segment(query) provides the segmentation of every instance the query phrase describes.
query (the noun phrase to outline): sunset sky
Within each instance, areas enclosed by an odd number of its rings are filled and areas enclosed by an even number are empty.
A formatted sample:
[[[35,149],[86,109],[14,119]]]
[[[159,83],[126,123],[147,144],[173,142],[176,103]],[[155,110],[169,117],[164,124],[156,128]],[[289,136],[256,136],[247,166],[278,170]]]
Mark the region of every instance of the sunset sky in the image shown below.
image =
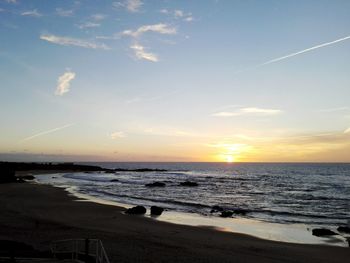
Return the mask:
[[[272,162],[350,162],[350,0],[321,1],[276,1],[245,0],[169,1],[124,0],[118,1],[0,0],[0,160],[23,161],[214,161],[233,162],[237,161]]]

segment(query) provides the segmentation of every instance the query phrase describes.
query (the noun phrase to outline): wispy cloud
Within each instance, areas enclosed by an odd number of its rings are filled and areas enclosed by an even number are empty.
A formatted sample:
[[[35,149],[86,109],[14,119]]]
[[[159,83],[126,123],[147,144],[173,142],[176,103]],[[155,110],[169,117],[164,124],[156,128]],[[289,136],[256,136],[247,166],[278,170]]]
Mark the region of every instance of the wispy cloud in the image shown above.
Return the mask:
[[[180,10],[174,10],[174,17],[177,19],[183,19],[183,20],[188,22],[193,21],[192,13],[185,13],[184,11]]]
[[[8,3],[12,3],[13,4],[17,3],[17,0],[4,0]]]
[[[346,134],[350,133],[350,127],[343,132]]]
[[[157,24],[149,25],[144,25],[140,27],[136,30],[134,31],[130,30],[126,30],[122,32],[122,35],[131,36],[135,38],[136,38],[147,32],[153,32],[161,34],[169,34],[169,35],[178,33],[177,32],[177,29],[166,24],[161,23]]]
[[[57,83],[56,92],[55,90],[55,95],[61,96],[66,93],[69,92],[70,88],[70,82],[74,79],[76,75],[74,72],[70,71],[67,71],[59,77]]]
[[[69,46],[74,46],[93,49],[98,49],[109,50],[110,48],[104,44],[94,43],[96,42],[86,40],[68,37],[56,36],[57,35],[47,34],[41,34],[40,39],[56,44],[60,45]]]
[[[173,17],[176,19],[182,19],[184,21],[189,22],[194,20],[194,19],[191,12],[187,13],[185,11],[178,9],[172,11],[167,9],[163,9],[159,10],[160,13],[172,16]]]
[[[70,9],[72,10],[67,10],[60,8],[56,8],[56,14],[63,17],[69,17],[73,16],[74,12],[74,10]]]
[[[60,130],[65,129],[74,125],[75,124],[66,124],[66,125],[52,129],[45,131],[40,132],[34,135],[27,137],[20,141],[21,142],[23,142],[31,140],[38,137],[52,133]]]
[[[136,43],[129,47],[134,51],[134,52],[137,59],[142,60],[146,60],[154,62],[158,62],[159,60],[157,55],[149,52],[145,51],[145,48],[141,45]]]
[[[98,23],[89,21],[84,23],[83,23],[77,26],[81,29],[90,28],[92,28],[100,27],[100,25],[102,24]]]
[[[126,137],[126,134],[123,132],[121,131],[117,131],[110,134],[111,139],[117,139]]]
[[[31,10],[25,11],[20,14],[23,16],[38,17],[40,17],[44,15],[40,13],[37,9],[35,9]]]
[[[215,113],[210,116],[223,117],[231,117],[245,115],[265,116],[277,115],[283,113],[283,111],[278,109],[268,109],[252,107],[249,107],[245,108],[241,108],[237,110],[228,112],[229,111],[224,111]]]
[[[123,1],[113,2],[112,5],[116,8],[120,8],[120,7],[124,8],[128,11],[132,13],[136,13],[139,12],[143,4],[144,3],[140,0],[127,0]]]
[[[91,18],[96,21],[101,21],[105,19],[106,19],[107,15],[98,13],[96,14],[91,15]]]

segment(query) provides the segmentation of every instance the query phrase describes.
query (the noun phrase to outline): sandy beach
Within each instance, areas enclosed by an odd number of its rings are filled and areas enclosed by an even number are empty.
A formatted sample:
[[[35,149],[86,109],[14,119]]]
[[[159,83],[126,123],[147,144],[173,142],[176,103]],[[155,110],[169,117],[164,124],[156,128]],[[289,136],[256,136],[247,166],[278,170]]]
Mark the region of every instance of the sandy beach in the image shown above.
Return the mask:
[[[141,216],[124,215],[125,208],[89,202],[77,202],[78,198],[68,194],[65,190],[56,188],[50,186],[27,183],[0,184],[0,205],[1,209],[0,224],[0,240],[15,240],[29,244],[40,250],[48,250],[51,241],[55,240],[73,238],[97,238],[102,240],[111,262],[346,262],[350,255],[350,249],[320,245],[311,245],[284,243],[260,239],[247,235],[223,232],[207,228],[179,225],[162,222]]]

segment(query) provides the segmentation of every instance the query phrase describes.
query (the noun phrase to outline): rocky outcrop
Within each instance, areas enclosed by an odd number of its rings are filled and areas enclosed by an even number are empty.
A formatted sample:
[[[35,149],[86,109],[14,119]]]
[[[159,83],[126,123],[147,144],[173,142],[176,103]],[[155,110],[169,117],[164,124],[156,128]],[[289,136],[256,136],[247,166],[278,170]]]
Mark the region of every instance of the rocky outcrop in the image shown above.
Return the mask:
[[[338,233],[339,232],[350,234],[350,227],[344,226],[339,226],[337,229]]]
[[[127,214],[138,215],[142,215],[146,213],[146,208],[142,206],[137,206],[127,209],[125,213]]]
[[[151,183],[144,185],[147,187],[164,187],[167,185],[165,183],[161,182],[153,182],[155,183]]]
[[[211,213],[221,212],[225,210],[221,207],[217,205],[216,205],[214,206],[213,206],[210,212]]]
[[[318,228],[320,229],[313,229],[312,232],[313,235],[316,236],[320,237],[327,236],[337,235],[338,234],[328,229],[322,228]]]
[[[190,181],[184,181],[186,182],[182,182],[181,181],[180,186],[186,186],[193,187],[198,186],[198,183]]]
[[[247,214],[247,210],[241,209],[237,209],[233,210],[233,213],[239,215],[246,215]]]
[[[232,217],[233,213],[233,211],[222,211],[220,217],[221,217],[225,218]]]
[[[153,215],[157,216],[161,215],[164,210],[163,208],[156,206],[151,206],[151,215]]]
[[[23,175],[25,176],[21,176],[20,178],[26,180],[33,180],[36,178],[34,176],[30,175]]]

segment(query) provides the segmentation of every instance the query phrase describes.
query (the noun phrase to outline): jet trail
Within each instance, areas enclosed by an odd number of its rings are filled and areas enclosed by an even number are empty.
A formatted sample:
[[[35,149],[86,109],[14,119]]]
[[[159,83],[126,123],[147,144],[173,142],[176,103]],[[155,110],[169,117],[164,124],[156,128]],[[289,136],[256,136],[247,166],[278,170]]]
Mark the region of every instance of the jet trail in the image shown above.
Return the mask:
[[[46,131],[45,131],[39,133],[26,138],[25,138],[19,142],[23,142],[34,139],[35,138],[39,137],[43,135],[49,134],[72,126],[75,124],[68,124],[60,127],[59,127]]]
[[[263,63],[234,72],[234,74],[236,74],[244,72],[249,70],[253,70],[263,66],[277,62],[283,60],[302,54],[320,48],[331,45],[350,39],[350,36],[345,36],[347,37],[342,38],[329,42],[328,42],[321,44],[296,52],[277,58],[267,61]]]
[[[270,60],[259,65],[260,66],[266,65],[279,61],[307,52],[320,48],[330,45],[350,39],[350,36],[349,36],[329,42],[314,46],[314,47],[309,48],[293,53],[290,54],[285,56]]]

